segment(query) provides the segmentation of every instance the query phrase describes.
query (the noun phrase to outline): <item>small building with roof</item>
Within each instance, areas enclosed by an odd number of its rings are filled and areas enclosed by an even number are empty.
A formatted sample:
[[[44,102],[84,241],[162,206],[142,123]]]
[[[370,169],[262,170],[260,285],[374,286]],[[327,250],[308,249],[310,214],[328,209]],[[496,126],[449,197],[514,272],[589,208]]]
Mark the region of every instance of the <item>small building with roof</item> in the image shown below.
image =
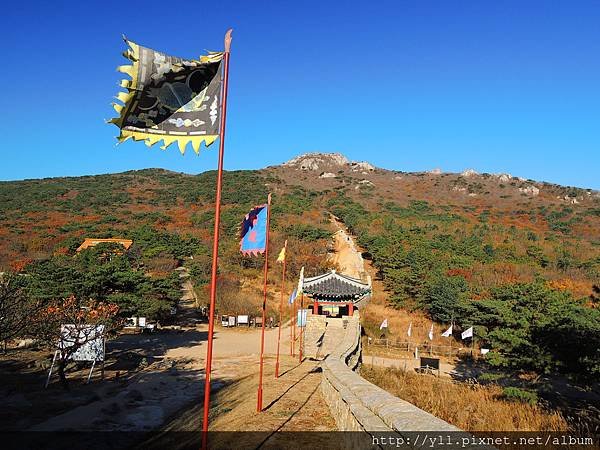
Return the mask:
[[[76,251],[79,252],[88,248],[93,247],[100,244],[107,243],[114,243],[119,244],[123,246],[126,251],[133,245],[133,241],[128,239],[112,238],[85,238],[84,242],[78,247]]]
[[[355,309],[362,300],[371,294],[372,288],[370,276],[366,283],[359,279],[338,273],[334,270],[329,271],[331,272],[301,280],[302,292],[311,299],[313,300],[313,314],[317,314],[331,316],[340,317],[345,315],[352,316]]]

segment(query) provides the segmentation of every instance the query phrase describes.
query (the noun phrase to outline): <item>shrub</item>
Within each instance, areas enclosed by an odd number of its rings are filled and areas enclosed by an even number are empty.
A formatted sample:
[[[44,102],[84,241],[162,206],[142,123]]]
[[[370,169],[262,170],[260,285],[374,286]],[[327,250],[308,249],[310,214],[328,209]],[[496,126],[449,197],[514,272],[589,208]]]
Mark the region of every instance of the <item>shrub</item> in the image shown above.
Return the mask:
[[[526,390],[515,387],[504,387],[503,390],[503,398],[511,401],[515,401],[525,403],[532,405],[536,405],[538,401],[538,397],[536,393],[531,391]]]

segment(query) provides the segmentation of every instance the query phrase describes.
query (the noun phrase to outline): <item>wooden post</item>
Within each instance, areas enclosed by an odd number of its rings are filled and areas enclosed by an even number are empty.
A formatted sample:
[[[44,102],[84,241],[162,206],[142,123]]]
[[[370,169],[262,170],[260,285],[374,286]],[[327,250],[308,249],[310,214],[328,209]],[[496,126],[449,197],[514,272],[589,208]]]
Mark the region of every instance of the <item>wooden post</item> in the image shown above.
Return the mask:
[[[220,216],[224,151],[228,81],[229,65],[232,28],[225,33],[223,62],[224,66],[223,73],[223,77],[219,142],[218,170],[217,177],[214,226],[213,237],[212,263],[210,293],[209,316],[209,325],[207,341],[207,347],[205,371],[204,401],[203,410],[202,437],[202,449],[207,450],[211,381],[212,359],[215,309],[219,242]]]

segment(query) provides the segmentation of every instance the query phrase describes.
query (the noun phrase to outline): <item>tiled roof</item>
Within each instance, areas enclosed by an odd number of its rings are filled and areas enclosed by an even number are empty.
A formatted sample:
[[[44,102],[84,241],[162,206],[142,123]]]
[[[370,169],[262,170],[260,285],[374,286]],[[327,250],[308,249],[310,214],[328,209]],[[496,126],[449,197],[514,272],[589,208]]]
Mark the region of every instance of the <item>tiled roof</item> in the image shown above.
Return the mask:
[[[364,283],[358,279],[337,273],[334,269],[331,272],[315,277],[303,279],[303,292],[316,299],[331,299],[336,300],[351,299],[356,300],[361,298],[371,292],[371,287],[370,283]]]
[[[77,252],[97,245],[103,243],[117,243],[122,245],[126,250],[130,248],[133,242],[133,241],[128,239],[110,238],[104,238],[106,239],[98,238],[99,239],[93,238],[85,238],[84,242],[77,248]]]

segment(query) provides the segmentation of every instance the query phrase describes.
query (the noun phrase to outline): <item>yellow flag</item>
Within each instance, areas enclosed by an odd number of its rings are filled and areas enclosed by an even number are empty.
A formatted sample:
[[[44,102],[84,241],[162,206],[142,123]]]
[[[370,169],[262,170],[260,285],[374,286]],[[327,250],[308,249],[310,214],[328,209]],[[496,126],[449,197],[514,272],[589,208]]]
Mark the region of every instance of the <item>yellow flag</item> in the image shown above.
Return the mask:
[[[284,246],[281,250],[277,259],[276,262],[281,263],[283,263],[286,257],[286,246]]]

